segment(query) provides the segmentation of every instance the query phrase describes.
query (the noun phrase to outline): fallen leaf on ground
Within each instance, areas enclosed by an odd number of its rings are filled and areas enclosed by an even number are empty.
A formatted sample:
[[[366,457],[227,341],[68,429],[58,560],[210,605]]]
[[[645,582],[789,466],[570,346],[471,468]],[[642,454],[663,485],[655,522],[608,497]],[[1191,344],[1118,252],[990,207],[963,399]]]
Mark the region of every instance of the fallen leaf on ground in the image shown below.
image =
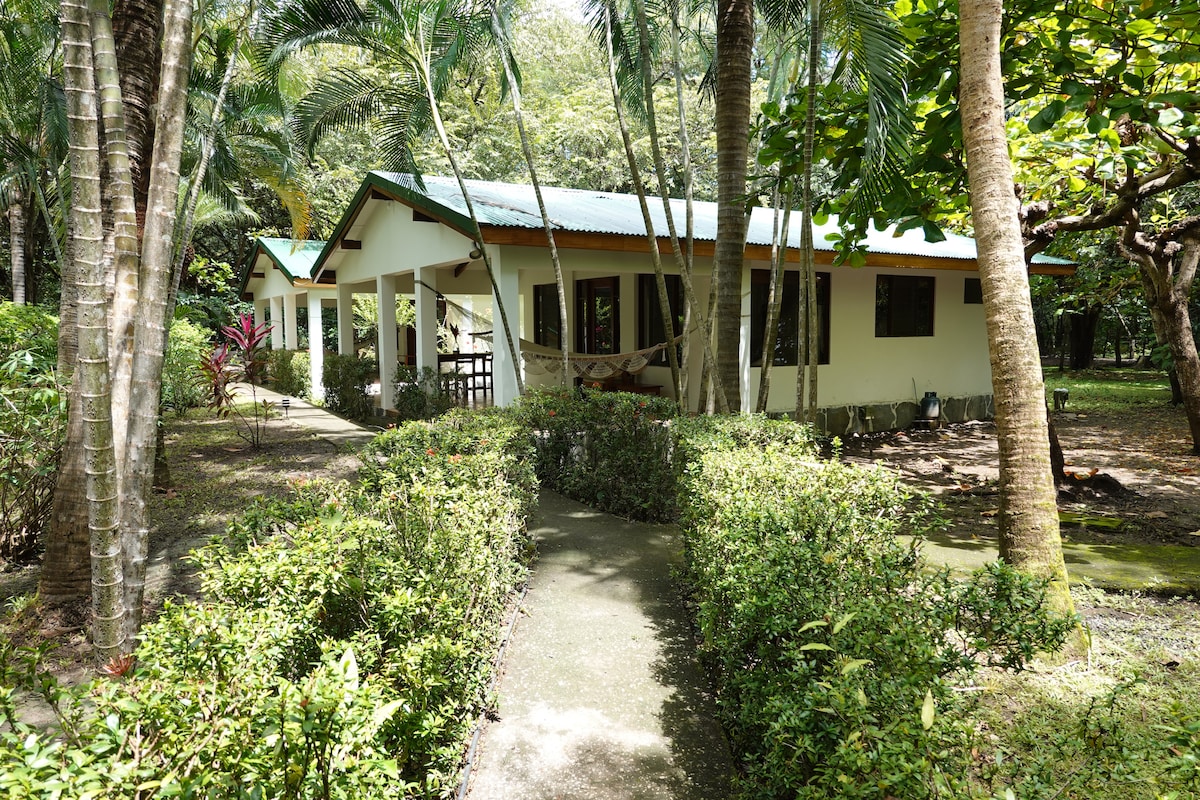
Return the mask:
[[[1155,510],[1157,511],[1152,511],[1145,514],[1145,517],[1151,519],[1163,519],[1168,517],[1168,514],[1166,512]]]
[[[998,515],[998,509],[992,509],[990,510],[986,510],[980,513],[980,516],[985,517],[994,517]]]

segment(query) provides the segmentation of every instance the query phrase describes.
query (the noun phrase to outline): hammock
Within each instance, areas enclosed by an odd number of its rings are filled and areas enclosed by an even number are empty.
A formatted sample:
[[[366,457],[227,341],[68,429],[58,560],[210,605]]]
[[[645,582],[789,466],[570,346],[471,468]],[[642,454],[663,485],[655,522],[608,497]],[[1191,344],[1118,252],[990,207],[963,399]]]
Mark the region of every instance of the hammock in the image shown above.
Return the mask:
[[[634,375],[642,372],[657,355],[671,345],[681,343],[685,337],[681,334],[670,343],[664,342],[638,351],[605,355],[568,352],[568,362],[571,370],[575,376],[600,380],[622,372]],[[563,365],[563,354],[560,350],[539,345],[524,339],[519,339],[519,346],[526,371],[531,374],[561,374]],[[474,334],[474,336],[491,342],[492,332]]]

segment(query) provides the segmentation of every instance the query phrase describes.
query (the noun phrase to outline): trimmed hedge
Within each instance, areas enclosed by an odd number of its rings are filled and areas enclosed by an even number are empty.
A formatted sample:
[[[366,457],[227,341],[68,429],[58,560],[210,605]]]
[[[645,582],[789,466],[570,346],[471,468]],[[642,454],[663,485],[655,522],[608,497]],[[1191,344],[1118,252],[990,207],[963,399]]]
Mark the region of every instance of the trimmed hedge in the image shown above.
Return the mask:
[[[366,452],[368,478],[360,489],[320,483],[297,484],[293,499],[261,502],[231,527],[228,538],[194,553],[202,575],[204,603],[169,606],[145,631],[132,679],[97,684],[89,701],[96,712],[64,727],[66,743],[51,734],[36,734],[16,720],[11,694],[0,695],[0,711],[13,728],[0,733],[0,790],[10,796],[50,796],[65,785],[70,797],[93,790],[103,797],[336,798],[443,797],[454,787],[464,742],[481,709],[505,603],[526,573],[525,520],[536,490],[527,437],[498,415],[403,427],[380,437]],[[37,687],[36,670],[18,671],[9,659],[4,684]]]

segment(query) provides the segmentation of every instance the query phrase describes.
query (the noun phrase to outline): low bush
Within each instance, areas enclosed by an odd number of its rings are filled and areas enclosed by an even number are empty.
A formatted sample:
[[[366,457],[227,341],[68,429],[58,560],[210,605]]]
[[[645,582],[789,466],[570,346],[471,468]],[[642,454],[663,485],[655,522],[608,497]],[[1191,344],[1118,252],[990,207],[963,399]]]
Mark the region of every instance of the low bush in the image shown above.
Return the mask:
[[[425,367],[420,370],[404,365],[398,367],[393,378],[395,408],[402,420],[426,420],[435,418],[456,405],[456,383],[461,382],[462,376],[454,374],[440,374],[431,367]]]
[[[322,379],[325,396],[325,406],[335,412],[354,420],[365,421],[374,417],[374,406],[368,391],[378,374],[375,360],[356,356],[331,354],[324,357]]]
[[[739,795],[756,798],[917,798],[959,795],[970,763],[970,731],[955,684],[985,663],[1017,668],[1037,650],[1060,647],[1074,620],[1048,617],[1043,586],[997,563],[964,583],[925,568],[914,545],[904,545],[895,535],[920,529],[909,496],[889,474],[812,459],[807,443],[723,448],[719,440],[737,441],[741,434],[720,430],[690,441],[699,458],[684,468],[682,500],[688,574],[694,590],[703,653],[716,674],[720,715],[743,767]]]
[[[513,413],[533,434],[537,452],[538,478],[548,487],[613,514],[648,521],[665,521],[675,518],[677,486],[671,459],[672,437],[670,425],[678,409],[673,402],[663,397],[584,390],[582,395],[572,391],[550,389],[532,392],[521,398]]]
[[[31,368],[33,372],[40,374],[52,371],[56,368],[58,335],[58,318],[39,306],[27,305],[17,305],[8,301],[0,301],[0,355],[20,351],[30,353],[32,358]]]
[[[197,325],[185,318],[178,318],[170,326],[167,349],[164,358],[162,378],[162,407],[173,411],[178,415],[183,415],[188,409],[202,407],[209,399],[210,391],[200,365],[211,348],[211,331]]]
[[[273,389],[281,394],[299,398],[306,398],[311,394],[310,377],[310,356],[307,351],[281,350],[272,350],[268,359],[267,372],[268,378]]]
[[[50,516],[59,458],[64,441],[66,421],[66,395],[55,374],[56,341],[52,333],[57,321],[36,309],[3,304],[0,308],[0,325],[11,324],[13,328],[2,333],[3,337],[16,332],[25,338],[11,340],[19,346],[6,352],[0,364],[0,559],[9,560],[26,557],[36,549],[42,531]],[[30,344],[42,349],[26,349]]]
[[[415,423],[391,432],[367,450],[368,479],[360,490],[322,483],[297,484],[295,499],[263,501],[231,526],[227,539],[196,552],[205,602],[170,606],[145,630],[136,665],[121,682],[104,682],[87,699],[96,712],[62,723],[63,740],[20,726],[0,732],[0,788],[15,796],[51,796],[61,786],[82,787],[102,797],[289,798],[445,798],[453,788],[466,739],[483,704],[505,603],[526,572],[525,516],[536,490],[527,438],[499,413],[475,418],[450,418],[433,426]],[[0,710],[12,723],[11,695],[0,694]]]

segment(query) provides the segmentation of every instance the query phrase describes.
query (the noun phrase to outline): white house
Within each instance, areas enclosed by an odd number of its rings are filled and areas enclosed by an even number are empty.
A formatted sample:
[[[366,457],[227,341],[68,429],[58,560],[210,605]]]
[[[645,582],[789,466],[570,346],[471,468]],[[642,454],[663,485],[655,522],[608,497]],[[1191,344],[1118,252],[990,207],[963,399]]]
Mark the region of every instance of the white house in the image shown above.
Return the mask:
[[[306,274],[278,252],[283,245],[260,245],[242,283],[260,313],[284,321],[283,346],[293,347],[297,298],[306,294],[311,331],[316,304],[337,301],[340,353],[352,352],[351,300],[355,293],[377,294],[381,330],[395,329],[395,295],[414,296],[417,312],[415,343],[400,337],[381,337],[378,354],[383,365],[414,357],[417,366],[437,366],[437,301],[447,297],[454,306],[486,311],[496,326],[490,388],[495,404],[508,404],[517,396],[516,363],[527,385],[559,384],[557,287],[540,215],[530,186],[473,181],[467,184],[496,279],[493,287],[470,232],[473,228],[456,181],[427,176],[421,189],[409,174],[371,172]],[[938,392],[944,418],[955,421],[991,416],[990,368],[973,239],[949,234],[943,242],[928,243],[919,229],[896,235],[894,228],[868,234],[866,267],[832,266],[834,251],[824,235],[837,229],[831,222],[815,230],[821,334],[818,401],[827,430],[835,432],[908,426],[925,391]],[[646,352],[665,341],[645,228],[636,196],[584,190],[542,188],[563,268],[573,369],[589,382],[622,364],[638,374],[617,380],[621,386],[671,394],[670,372],[662,350]],[[773,222],[771,209],[755,209],[748,227],[742,290],[742,408],[752,407],[758,391]],[[768,411],[794,409],[796,372],[794,336],[798,277],[799,215],[794,215],[787,258],[781,345],[776,349]],[[697,296],[707,303],[716,226],[715,203],[694,203],[694,283]],[[672,307],[681,319],[684,302],[661,200],[650,204]],[[690,408],[700,405],[701,343],[694,324],[686,336],[690,370],[685,381]],[[1046,273],[1071,272],[1070,262],[1039,256],[1031,271]],[[504,304],[516,351],[510,353],[495,310],[497,294]],[[320,341],[318,324],[310,338],[317,389]],[[682,236],[685,214],[684,201],[671,202],[676,226]],[[381,384],[382,406],[392,406],[390,379]],[[316,250],[311,242],[294,254]]]

